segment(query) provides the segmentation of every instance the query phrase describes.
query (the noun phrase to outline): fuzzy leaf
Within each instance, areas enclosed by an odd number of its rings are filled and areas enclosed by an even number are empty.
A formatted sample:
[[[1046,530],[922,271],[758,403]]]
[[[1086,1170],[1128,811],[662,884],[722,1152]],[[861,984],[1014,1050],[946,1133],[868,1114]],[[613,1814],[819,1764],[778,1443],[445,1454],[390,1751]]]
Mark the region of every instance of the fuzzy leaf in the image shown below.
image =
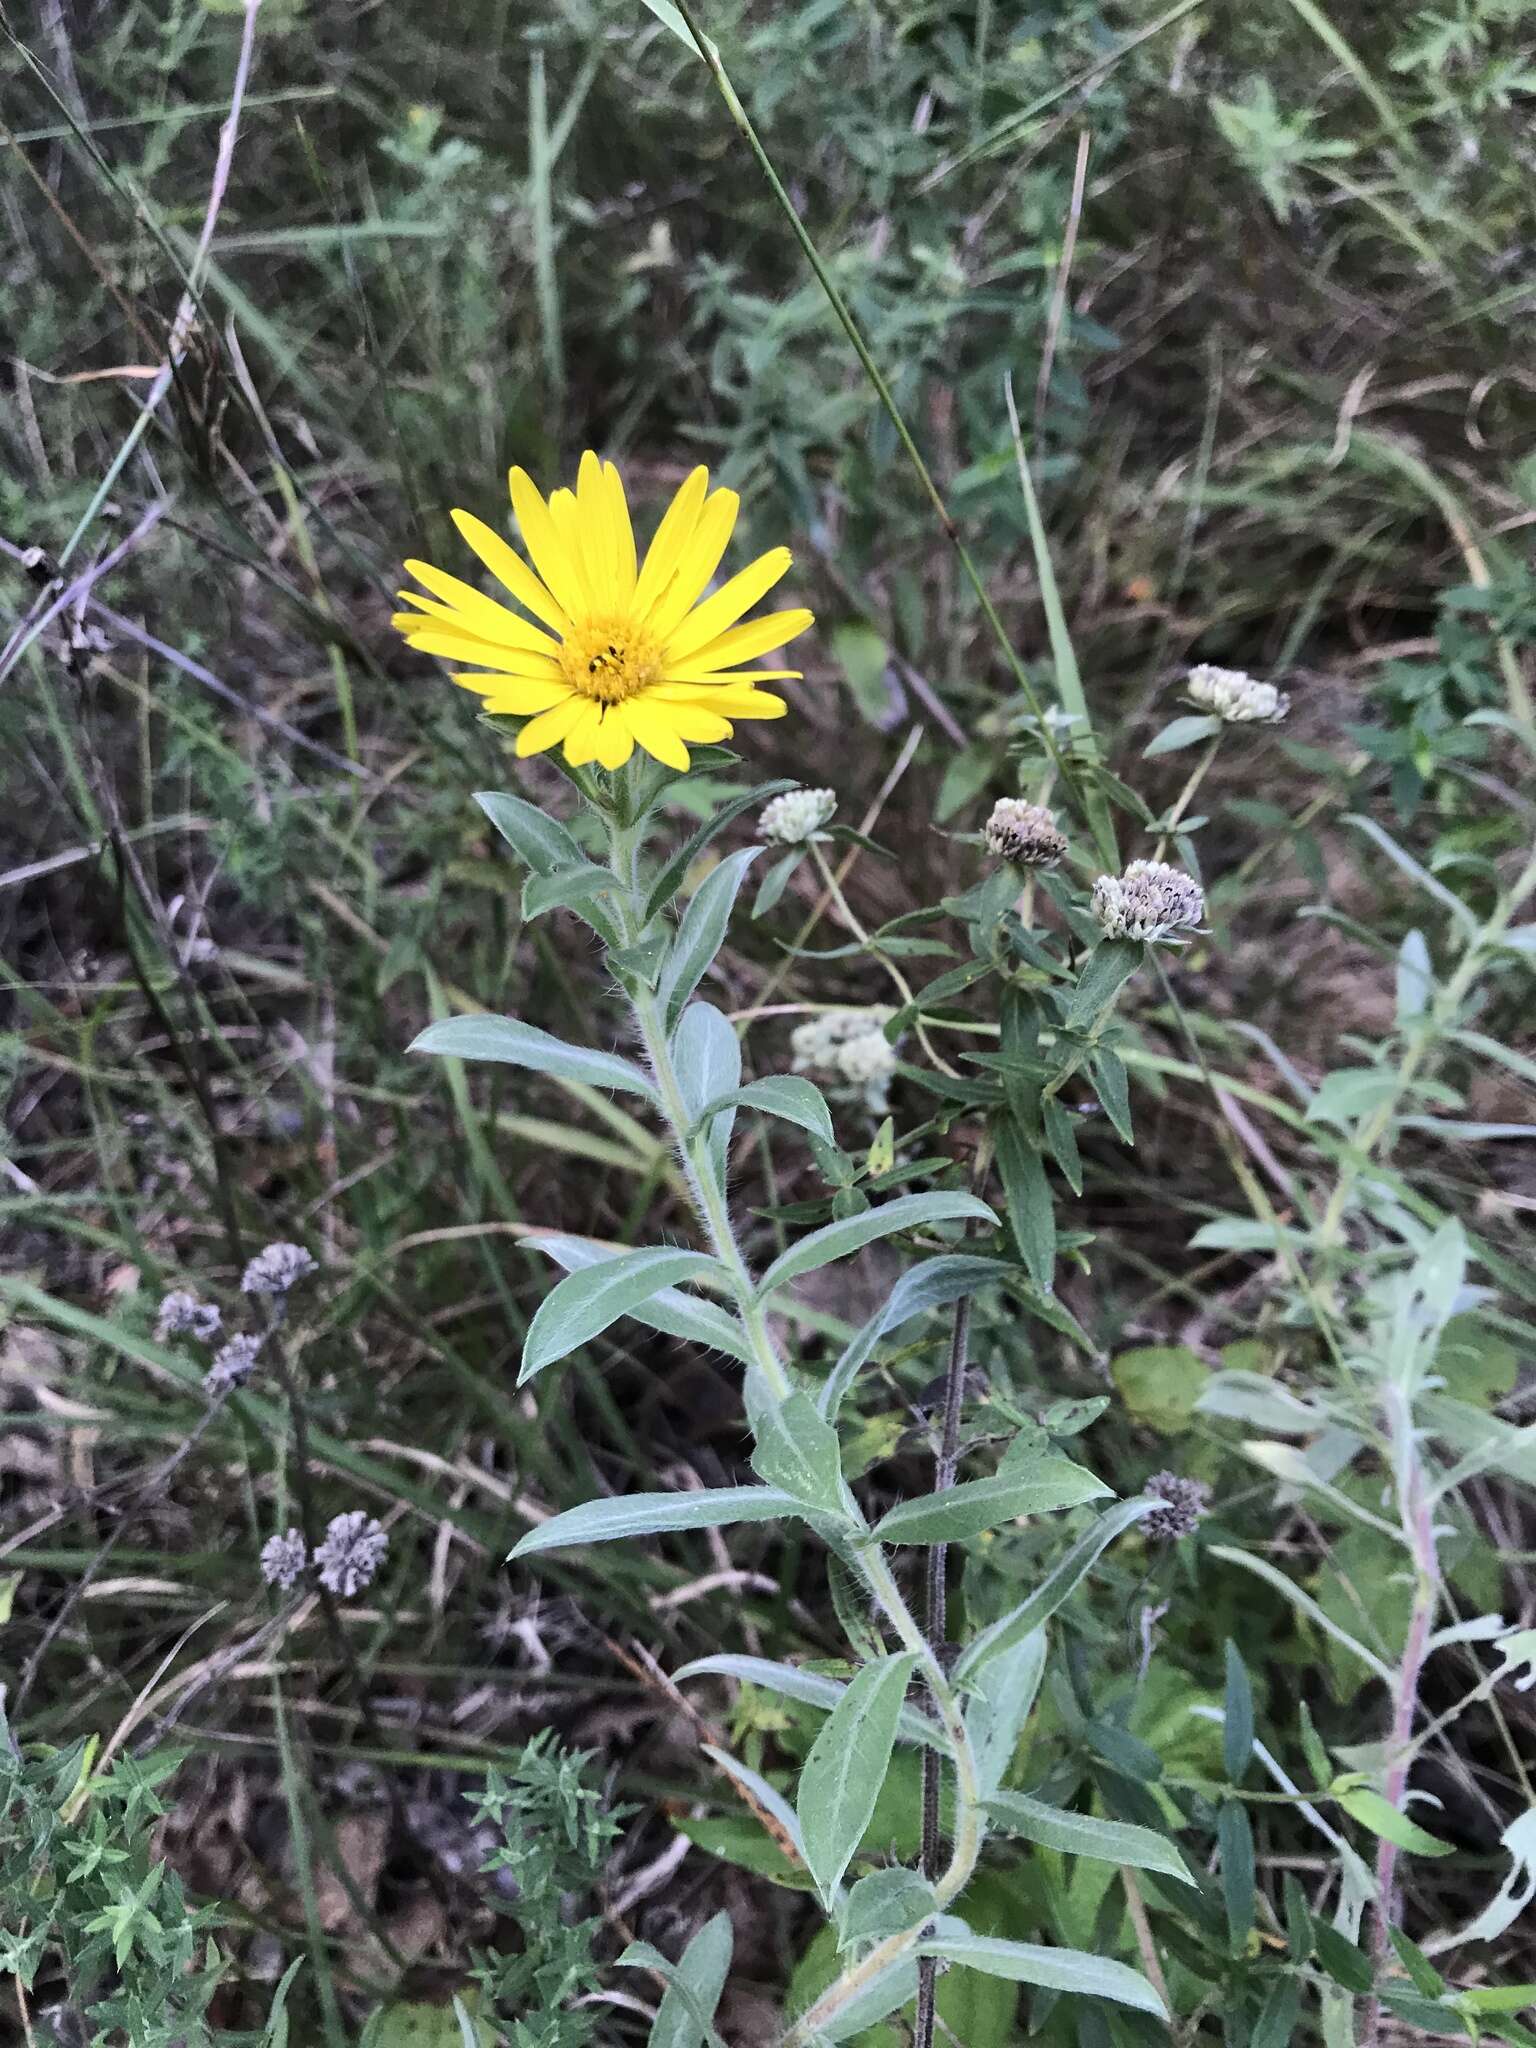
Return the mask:
[[[941,1222],[974,1219],[995,1225],[998,1219],[986,1204],[967,1194],[931,1192],[901,1197],[861,1214],[826,1225],[792,1246],[767,1269],[759,1284],[759,1297],[765,1297],[777,1287],[898,1231]]]
[[[987,1811],[1005,1831],[1061,1853],[1157,1872],[1190,1885],[1195,1882],[1176,1846],[1149,1828],[1063,1810],[1015,1792],[998,1792],[987,1801]]]
[[[646,1074],[626,1060],[593,1049],[573,1047],[538,1028],[506,1016],[487,1013],[444,1019],[425,1028],[406,1049],[472,1060],[499,1061],[543,1073],[557,1079],[603,1089],[618,1089],[642,1095],[654,1103],[657,1099]]]
[[[831,1899],[870,1821],[887,1771],[906,1688],[916,1661],[916,1652],[905,1652],[865,1665],[852,1680],[844,1696],[819,1733],[802,1770],[797,1799],[797,1811],[808,1866],[825,1901]]]
[[[750,846],[726,857],[711,871],[690,900],[682,916],[659,983],[667,1029],[671,1029],[723,943],[735,899],[748,868],[763,849]]]
[[[1161,1999],[1146,1978],[1129,1966],[1079,1950],[1043,1946],[946,1930],[921,1941],[918,1952],[1006,1979],[1092,1999],[1105,1999],[1143,2011],[1161,2020],[1167,2017]]]
[[[646,1247],[566,1275],[542,1301],[528,1328],[518,1382],[520,1386],[549,1364],[564,1357],[663,1290],[685,1280],[725,1276],[717,1262],[705,1254],[668,1247]]]
[[[672,1493],[627,1495],[588,1502],[558,1515],[529,1531],[510,1552],[510,1560],[544,1551],[633,1538],[644,1535],[712,1528],[740,1522],[778,1519],[793,1513],[797,1505],[788,1495],[770,1487],[751,1486]]]
[[[1090,1472],[1065,1457],[1049,1456],[1018,1471],[1002,1470],[988,1478],[961,1483],[932,1494],[899,1503],[876,1525],[874,1534],[883,1542],[920,1545],[962,1541],[1021,1516],[1062,1510],[1110,1495],[1112,1490]]]

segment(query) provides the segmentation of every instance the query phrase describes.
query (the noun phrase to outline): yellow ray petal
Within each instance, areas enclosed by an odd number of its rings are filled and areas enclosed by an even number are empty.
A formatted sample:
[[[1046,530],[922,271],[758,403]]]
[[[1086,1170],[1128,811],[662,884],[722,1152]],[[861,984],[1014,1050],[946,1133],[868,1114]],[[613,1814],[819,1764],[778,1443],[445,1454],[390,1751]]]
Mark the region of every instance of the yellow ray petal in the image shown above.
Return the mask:
[[[559,674],[558,667],[537,654],[502,646],[462,630],[425,621],[407,637],[413,652],[435,656],[504,673],[542,676]]]
[[[532,565],[559,605],[574,619],[585,611],[585,597],[578,564],[573,562],[544,500],[525,471],[514,467],[509,474],[509,489],[517,522]]]
[[[671,581],[653,609],[648,622],[653,635],[665,643],[706,588],[720,562],[735,525],[740,503],[737,493],[721,489],[704,503],[696,528],[680,556]]]
[[[681,739],[697,744],[711,743],[729,738],[732,730],[729,720],[718,713],[704,710],[695,705],[673,703],[657,709],[662,710],[666,721]]]
[[[604,464],[603,474],[608,501],[612,538],[617,597],[622,605],[629,606],[633,601],[637,575],[637,559],[633,528],[621,476],[614,464]]]
[[[804,608],[768,614],[722,632],[675,665],[675,672],[693,674],[722,670],[752,659],[784,645],[813,623],[813,614]],[[669,674],[674,673],[674,665],[669,662]]]
[[[682,553],[693,536],[707,492],[709,471],[701,465],[693,470],[675,494],[647,550],[635,590],[633,601],[637,617],[643,620],[667,587]]]
[[[460,579],[425,562],[413,560],[405,563],[406,570],[437,598],[447,603],[457,615],[456,623],[469,632],[503,646],[520,647],[552,656],[559,652],[559,643],[505,606],[479,592]]]
[[[709,711],[730,719],[771,719],[784,716],[788,708],[784,700],[773,693],[747,689],[738,692],[719,690],[690,700],[687,709]],[[659,689],[646,692],[648,698],[661,695]]]
[[[485,566],[524,608],[548,625],[562,638],[570,631],[571,621],[563,608],[513,548],[486,523],[467,511],[456,509],[450,514],[459,533]]]
[[[738,684],[749,686],[768,681],[803,680],[803,672],[777,669],[767,670],[754,669],[722,673],[686,671],[680,676],[672,676],[664,683],[649,686],[652,693],[678,703],[693,701],[707,695],[717,694],[724,688]]]
[[[519,758],[526,758],[547,750],[565,738],[590,702],[573,691],[570,696],[550,709],[533,717],[518,735],[515,751]]]
[[[583,542],[583,524],[575,492],[562,488],[550,494],[548,509],[561,545],[573,567],[587,614],[602,607],[601,588],[590,574]]]
[[[576,496],[576,535],[584,566],[587,588],[596,603],[605,608],[615,585],[615,552],[607,492],[599,459],[593,451],[587,449],[580,458]]]
[[[688,661],[727,631],[783,577],[792,562],[787,547],[770,551],[729,579],[721,588],[691,611],[669,638],[663,655],[669,669]]]
[[[570,686],[563,679],[553,682],[520,678],[478,676],[455,673],[451,679],[463,687],[478,691],[484,698],[484,710],[493,715],[531,716],[551,709],[571,694]]]
[[[601,705],[592,700],[584,700],[582,710],[566,737],[564,751],[566,760],[573,766],[585,765],[596,759],[603,722]]]
[[[627,706],[633,731],[641,746],[656,759],[669,767],[686,772],[690,764],[690,756],[666,708],[651,705],[643,695],[631,701]]]
[[[600,766],[611,771],[623,766],[630,758],[634,750],[635,741],[630,714],[631,708],[628,703],[607,708],[606,714],[600,721],[596,746],[596,757]]]

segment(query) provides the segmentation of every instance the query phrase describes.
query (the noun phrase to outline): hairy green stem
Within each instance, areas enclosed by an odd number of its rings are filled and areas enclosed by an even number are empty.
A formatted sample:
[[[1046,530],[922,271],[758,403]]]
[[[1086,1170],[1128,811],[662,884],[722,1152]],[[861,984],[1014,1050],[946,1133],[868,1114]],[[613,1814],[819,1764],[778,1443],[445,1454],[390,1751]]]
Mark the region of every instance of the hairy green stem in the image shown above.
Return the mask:
[[[629,999],[653,1079],[685,1173],[690,1194],[713,1251],[727,1274],[754,1363],[768,1392],[782,1402],[794,1385],[776,1346],[754,1276],[736,1238],[728,1203],[709,1162],[705,1134],[695,1133],[672,1053],[661,1005],[652,989],[639,985],[629,989]],[[983,1838],[983,1819],[976,1763],[959,1700],[937,1652],[900,1589],[880,1545],[872,1539],[848,1545],[845,1556],[904,1650],[914,1654],[946,1733],[955,1774],[955,1820],[949,1862],[933,1887],[941,1909],[959,1896],[975,1869]],[[783,2048],[796,2048],[859,1994],[882,1969],[911,1952],[922,1936],[919,1928],[882,1943],[861,1962],[843,1973],[784,2037]],[[646,910],[640,870],[641,828],[604,807],[602,813],[610,836],[610,865],[625,887],[619,922],[626,945],[638,941]]]

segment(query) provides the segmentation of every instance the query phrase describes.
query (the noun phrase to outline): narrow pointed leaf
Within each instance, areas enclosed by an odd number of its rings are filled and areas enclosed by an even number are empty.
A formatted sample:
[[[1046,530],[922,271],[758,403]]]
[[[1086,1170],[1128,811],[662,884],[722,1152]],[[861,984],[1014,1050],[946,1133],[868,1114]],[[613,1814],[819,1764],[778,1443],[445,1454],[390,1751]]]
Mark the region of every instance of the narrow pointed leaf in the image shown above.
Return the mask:
[[[1176,1846],[1146,1827],[1066,1811],[1015,1792],[997,1792],[987,1802],[987,1811],[1004,1831],[1061,1853],[1152,1871],[1191,1885],[1195,1882]]]
[[[828,1712],[836,1708],[847,1692],[849,1682],[796,1666],[744,1654],[722,1653],[694,1660],[673,1674],[676,1682],[710,1674],[730,1677]],[[948,1754],[949,1744],[943,1729],[915,1706],[903,1704],[897,1726],[897,1739],[922,1744]]]
[[[1044,1623],[1065,1602],[1113,1539],[1155,1508],[1157,1503],[1144,1497],[1121,1502],[1104,1513],[1019,1606],[998,1620],[970,1645],[956,1665],[955,1678],[962,1682]]]
[[[863,1666],[820,1731],[803,1767],[797,1797],[797,1810],[807,1864],[825,1901],[831,1899],[870,1821],[888,1768],[903,1700],[916,1659],[916,1652],[904,1652]]]
[[[585,863],[586,855],[564,825],[524,799],[508,793],[484,791],[475,793],[475,802],[524,864],[537,875],[545,876]]]
[[[732,1089],[709,1102],[696,1116],[696,1125],[717,1111],[737,1107],[753,1108],[799,1126],[831,1145],[836,1140],[829,1109],[821,1092],[813,1083],[799,1077],[779,1074]]]
[[[656,1295],[684,1280],[723,1277],[716,1261],[704,1254],[669,1247],[645,1247],[566,1275],[543,1300],[527,1330],[519,1379],[520,1386],[550,1363],[566,1356]]]
[[[941,1255],[918,1263],[899,1278],[882,1307],[866,1322],[846,1348],[819,1393],[818,1404],[823,1414],[834,1420],[850,1386],[882,1337],[927,1308],[945,1305],[1005,1276],[997,1262],[966,1255]]]
[[[632,1494],[585,1503],[552,1518],[527,1533],[509,1555],[514,1559],[545,1551],[627,1539],[652,1534],[682,1532],[743,1522],[777,1519],[795,1512],[796,1503],[787,1495],[768,1487],[751,1486],[661,1494]]]
[[[898,1231],[942,1222],[973,1219],[995,1225],[998,1219],[988,1205],[967,1194],[932,1192],[901,1197],[859,1215],[828,1224],[795,1244],[769,1267],[758,1286],[762,1297],[780,1285]]]
[[[920,1943],[918,1952],[1014,1981],[1092,1999],[1106,1999],[1166,2019],[1163,2003],[1149,1981],[1137,1971],[1116,1961],[1078,1950],[1041,1946],[997,1938],[943,1931]]]
[[[720,1351],[745,1365],[753,1356],[742,1325],[727,1309],[713,1301],[665,1287],[626,1311],[635,1321],[711,1351]],[[546,1232],[523,1240],[529,1247],[545,1252],[569,1273],[627,1256],[622,1249],[590,1239]]]
[[[922,1545],[964,1540],[1022,1516],[1063,1510],[1111,1495],[1112,1490],[1090,1472],[1066,1458],[1054,1456],[1021,1472],[1001,1471],[989,1478],[966,1482],[898,1504],[876,1526],[874,1534],[883,1542]]]
[[[654,1103],[657,1099],[647,1076],[637,1067],[622,1058],[592,1049],[571,1046],[543,1030],[512,1018],[488,1013],[446,1019],[425,1028],[407,1049],[466,1059],[502,1062],[546,1074],[556,1079],[640,1094]]]
[[[659,982],[666,1026],[671,1029],[716,955],[725,935],[734,902],[748,868],[763,849],[751,846],[726,857],[709,874],[687,904]]]

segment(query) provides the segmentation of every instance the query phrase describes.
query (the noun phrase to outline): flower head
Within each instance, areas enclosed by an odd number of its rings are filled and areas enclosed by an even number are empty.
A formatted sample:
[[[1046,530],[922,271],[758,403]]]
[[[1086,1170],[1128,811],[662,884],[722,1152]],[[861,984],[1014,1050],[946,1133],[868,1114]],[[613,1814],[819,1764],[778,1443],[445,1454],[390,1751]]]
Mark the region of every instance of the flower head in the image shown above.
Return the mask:
[[[217,1333],[221,1322],[221,1312],[217,1306],[200,1302],[194,1294],[184,1290],[173,1290],[165,1295],[160,1303],[155,1330],[156,1341],[163,1343],[169,1336],[188,1333],[200,1341],[208,1341]]]
[[[1204,892],[1189,875],[1163,862],[1139,860],[1132,862],[1120,877],[1100,876],[1094,884],[1091,908],[1108,937],[1151,942],[1167,938],[1177,931],[1199,927],[1205,912]]]
[[[1163,1503],[1142,1518],[1141,1529],[1148,1541],[1173,1542],[1192,1533],[1205,1513],[1210,1490],[1204,1483],[1183,1477],[1170,1471],[1161,1471],[1147,1480],[1144,1492]]]
[[[1067,838],[1058,828],[1049,807],[1016,798],[1005,797],[997,801],[983,829],[983,840],[989,852],[1001,861],[1025,867],[1051,867],[1059,863],[1067,849]]]
[[[242,1291],[248,1294],[284,1295],[297,1283],[317,1270],[316,1262],[304,1247],[286,1242],[277,1242],[267,1246],[247,1264],[242,1277]]]
[[[890,1083],[898,1062],[895,1050],[886,1037],[884,1027],[893,1013],[889,1008],[876,1006],[865,1009],[831,1011],[795,1028],[791,1038],[794,1071],[816,1073],[861,1092],[870,1110],[884,1112]]]
[[[821,830],[835,812],[837,801],[835,792],[829,788],[802,788],[786,792],[772,799],[760,813],[758,828],[760,837],[767,842],[787,846],[801,845]]]
[[[204,1376],[203,1385],[205,1394],[211,1399],[226,1393],[243,1384],[253,1372],[263,1339],[256,1335],[238,1334],[227,1341],[218,1351]]]
[[[786,643],[813,622],[809,610],[782,610],[742,624],[743,615],[784,576],[792,557],[782,546],[763,555],[705,597],[735,526],[740,500],[732,490],[708,491],[708,470],[696,468],[676,493],[641,561],[619,472],[589,451],[581,458],[576,489],[558,489],[546,501],[522,469],[510,471],[511,500],[528,558],[527,562],[484,522],[459,509],[451,515],[462,538],[520,607],[522,614],[424,561],[405,565],[431,596],[400,592],[410,609],[393,620],[415,651],[463,663],[452,680],[482,696],[487,713],[525,718],[515,749],[524,758],[562,744],[569,764],[621,768],[637,744],[668,767],[688,769],[688,746],[730,738],[734,720],[776,718],[785,714],[784,699],[757,686],[768,681],[798,679],[798,671],[741,668]]]
[[[316,1548],[314,1561],[321,1584],[332,1593],[348,1599],[371,1583],[388,1549],[388,1537],[379,1522],[362,1511],[350,1511],[330,1519],[323,1541]]]
[[[1202,709],[1229,723],[1277,723],[1287,715],[1290,699],[1272,684],[1254,679],[1245,672],[1227,669],[1209,664],[1200,664],[1189,671],[1185,687],[1188,698]]]
[[[303,1573],[307,1560],[306,1548],[302,1534],[296,1527],[290,1527],[285,1534],[275,1534],[266,1541],[259,1554],[260,1571],[265,1582],[288,1591]]]

